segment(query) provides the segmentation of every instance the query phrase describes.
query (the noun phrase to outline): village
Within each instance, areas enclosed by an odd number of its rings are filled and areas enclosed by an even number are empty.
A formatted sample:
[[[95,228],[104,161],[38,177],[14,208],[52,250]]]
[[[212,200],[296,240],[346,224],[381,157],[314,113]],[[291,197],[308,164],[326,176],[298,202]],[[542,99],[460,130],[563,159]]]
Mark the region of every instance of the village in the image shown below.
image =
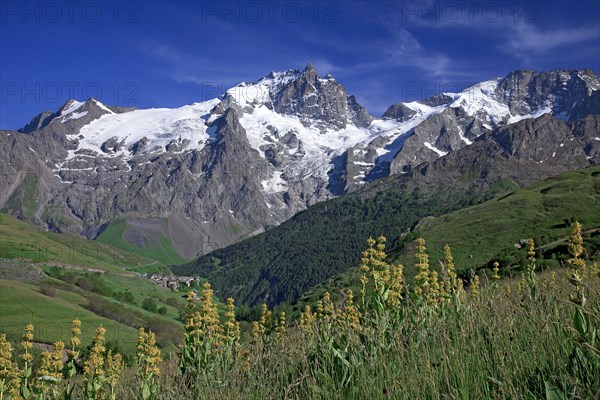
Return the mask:
[[[166,276],[158,274],[150,274],[144,273],[140,277],[148,279],[158,285],[173,291],[177,291],[181,288],[188,288],[194,286],[199,286],[201,282],[200,277],[177,276],[169,275],[171,276]]]

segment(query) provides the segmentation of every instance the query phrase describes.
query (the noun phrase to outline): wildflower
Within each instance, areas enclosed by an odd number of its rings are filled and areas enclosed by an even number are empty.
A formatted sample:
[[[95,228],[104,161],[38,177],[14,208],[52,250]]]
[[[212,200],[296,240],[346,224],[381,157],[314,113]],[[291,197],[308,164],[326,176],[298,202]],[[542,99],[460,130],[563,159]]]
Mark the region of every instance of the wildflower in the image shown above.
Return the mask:
[[[320,300],[317,302],[316,311],[316,318],[318,319],[322,319],[323,317],[323,310],[324,310],[323,306],[323,302],[324,301]]]
[[[284,311],[281,311],[279,319],[276,320],[275,325],[276,338],[280,340],[283,336],[285,334],[286,328],[286,315]]]
[[[103,375],[104,359],[104,355],[106,351],[105,342],[105,337],[106,329],[101,326],[96,329],[96,335],[93,341],[91,350],[88,359],[84,365],[84,378],[87,383],[97,377]]]
[[[418,272],[414,279],[415,283],[414,293],[419,298],[424,298],[426,301],[430,296],[430,275],[428,258],[425,245],[425,239],[420,236],[417,240],[417,251],[416,256],[417,262],[415,266]]]
[[[579,258],[582,254],[584,250],[583,244],[582,231],[582,225],[576,220],[571,226],[571,231],[570,236],[568,242],[568,246],[569,254],[574,258]]]
[[[63,354],[65,346],[65,345],[62,341],[58,341],[53,344],[53,350],[51,354],[51,366],[53,370],[57,371],[61,371],[63,367]]]
[[[188,293],[186,310],[187,309],[185,326],[184,343],[179,354],[180,358],[179,366],[181,373],[186,373],[197,374],[202,370],[213,365],[215,358],[223,348],[223,326],[221,325],[217,306],[213,298],[213,292],[210,285],[207,281],[203,286],[202,293],[199,300],[201,306],[197,310],[194,302],[195,296],[193,292]]]
[[[399,306],[401,302],[402,298],[402,292],[404,284],[403,267],[400,263],[389,267],[389,271],[388,278],[386,284],[389,290],[387,302],[390,307],[395,308]]]
[[[137,350],[136,352],[138,367],[144,378],[148,378],[151,374],[156,376],[160,375],[160,369],[157,365],[162,361],[161,352],[156,343],[156,338],[155,333],[150,331],[146,332],[144,328],[140,328],[138,332]]]
[[[31,354],[33,335],[33,325],[28,324],[25,328],[22,338],[21,345],[22,351],[20,358],[24,361],[23,368],[19,371],[20,385],[19,391],[23,393],[31,393],[32,387],[31,381],[30,379],[32,375],[32,365],[33,355]],[[15,383],[17,382],[15,379]]]
[[[70,382],[70,378],[72,378],[77,374],[77,370],[76,361],[79,356],[79,351],[75,350],[80,343],[79,335],[81,335],[81,321],[78,319],[74,319],[71,324],[71,336],[69,340],[71,347],[67,352],[68,360],[66,364],[63,369],[63,373],[64,377],[69,379],[66,386],[65,393],[65,398],[70,398],[75,386],[74,384]]]
[[[493,270],[492,278],[497,281],[498,280],[500,279],[499,272],[499,263],[496,261],[494,261],[493,266],[492,272]]]
[[[535,271],[536,267],[535,256],[535,244],[533,239],[529,239],[527,243],[528,243],[528,258],[529,262],[527,266],[527,277],[526,282],[527,286],[531,289],[533,294],[536,290],[536,276]]]
[[[474,298],[475,297],[479,296],[480,292],[480,281],[479,276],[473,273],[470,289],[471,289],[471,294]]]
[[[326,317],[328,316],[332,318],[333,320],[335,317],[335,308],[334,304],[331,299],[330,292],[326,291],[323,296],[323,313]]]
[[[122,356],[118,353],[114,354],[109,350],[106,357],[106,375],[107,383],[110,389],[110,393],[109,398],[112,400],[116,400],[116,391],[117,385],[119,381],[122,376],[125,366]]]
[[[6,338],[6,334],[0,334],[0,375],[6,371],[10,371],[14,366],[12,359],[12,354],[13,350],[11,345]]]
[[[447,274],[449,281],[449,293],[454,294],[458,289],[457,275],[455,271],[455,266],[453,256],[452,257],[450,246],[447,244],[444,245],[443,250],[445,273]]]
[[[235,318],[235,310],[234,299],[230,297],[227,300],[227,310],[225,316],[227,319],[224,324],[224,339],[226,344],[230,345],[236,342],[239,342],[240,336],[240,326],[239,322]]]
[[[306,305],[303,312],[301,313],[300,318],[300,326],[305,333],[313,334],[313,328],[314,316],[309,305]]]
[[[533,239],[529,239],[527,240],[528,248],[528,258],[532,260],[535,255],[535,244]]]
[[[219,318],[217,305],[213,299],[213,292],[210,283],[206,282],[203,287],[202,295],[200,299],[201,305],[200,309],[201,321],[205,335],[208,335],[215,339],[219,337],[222,329]]]
[[[7,340],[5,334],[0,334],[0,399],[4,393],[7,393],[14,398],[18,398],[19,392],[19,376],[20,376],[17,365],[12,358],[13,349],[11,345]]]
[[[194,303],[196,295],[195,292],[191,291],[190,291],[186,293],[186,305],[185,307],[188,313],[192,313],[194,311],[195,307],[195,303]]]
[[[155,399],[158,388],[157,379],[160,374],[159,364],[162,360],[160,350],[156,344],[155,334],[150,331],[146,333],[143,327],[138,332],[138,336],[136,356],[137,360],[137,374],[141,382],[142,395],[142,399]]]
[[[387,240],[384,236],[379,236],[376,240],[370,237],[367,241],[367,249],[362,252],[360,271],[362,272],[361,281],[362,286],[361,289],[361,301],[363,305],[366,291],[366,283],[368,282],[367,273],[369,273],[373,276],[375,283],[375,291],[379,289],[379,282],[377,278],[381,273],[385,274],[385,268],[387,265],[384,261],[386,257],[385,251],[385,244]]]
[[[21,345],[23,352],[20,357],[25,363],[32,362],[33,357],[30,351],[32,347],[33,333],[33,325],[29,324],[25,327],[25,331],[22,336],[22,340]]]
[[[354,306],[353,293],[351,289],[346,292],[346,299],[344,305],[344,310],[342,314],[342,323],[348,328],[352,330],[358,330],[360,327],[360,314],[355,305]]]
[[[81,335],[81,321],[78,319],[76,319],[72,321],[71,328],[71,334],[70,341],[71,347],[70,352],[73,356],[73,358],[76,358],[76,348],[81,342],[79,335]]]
[[[365,302],[366,290],[366,285],[368,281],[367,275],[363,273],[360,278],[361,285],[360,295],[361,293],[361,303],[364,307]]]
[[[317,318],[318,318],[326,322],[332,321],[336,319],[336,315],[334,303],[332,302],[331,297],[328,291],[323,294],[323,298],[317,304]]]
[[[571,300],[577,305],[584,306],[586,300],[583,286],[583,282],[585,275],[586,264],[584,259],[580,258],[584,251],[582,233],[582,225],[577,221],[572,224],[571,233],[568,242],[568,247],[571,258],[567,260],[567,263],[571,272],[569,280],[575,289],[575,294],[571,296]]]
[[[269,310],[267,305],[263,303],[261,310],[261,316],[259,321],[258,332],[258,336],[264,338],[271,332],[272,322],[272,312]]]
[[[260,325],[258,321],[253,321],[252,325],[252,329],[251,334],[254,341],[258,340],[261,336],[261,330]]]
[[[443,283],[438,279],[438,275],[437,271],[432,271],[430,275],[430,284],[429,282],[430,293],[428,298],[429,304],[437,304],[442,296],[443,298],[444,290]]]
[[[50,377],[57,381],[62,377],[62,371],[63,365],[62,360],[62,356],[64,348],[64,343],[59,341],[54,343],[52,352],[44,351],[41,355],[40,365],[38,368],[37,373],[38,377]]]
[[[582,255],[584,250],[583,246],[582,229],[582,225],[577,221],[572,224],[572,228],[570,236],[568,240],[568,248],[571,258],[566,261],[571,271],[572,280],[577,291],[584,275],[585,261],[580,256]]]

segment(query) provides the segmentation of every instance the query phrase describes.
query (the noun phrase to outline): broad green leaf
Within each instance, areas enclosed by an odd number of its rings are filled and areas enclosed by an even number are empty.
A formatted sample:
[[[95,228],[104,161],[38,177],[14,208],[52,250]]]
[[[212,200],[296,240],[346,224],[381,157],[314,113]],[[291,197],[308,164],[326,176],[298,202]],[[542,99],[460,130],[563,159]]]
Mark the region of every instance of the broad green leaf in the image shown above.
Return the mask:
[[[553,386],[549,382],[545,381],[544,383],[545,387],[545,399],[548,400],[566,400],[568,399],[566,395],[561,391]]]

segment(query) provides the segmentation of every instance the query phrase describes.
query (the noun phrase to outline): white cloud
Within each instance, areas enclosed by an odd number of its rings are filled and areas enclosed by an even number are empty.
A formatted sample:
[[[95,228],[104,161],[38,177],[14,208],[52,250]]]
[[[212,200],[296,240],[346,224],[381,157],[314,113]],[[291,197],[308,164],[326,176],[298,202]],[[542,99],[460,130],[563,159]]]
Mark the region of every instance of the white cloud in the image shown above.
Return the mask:
[[[521,23],[509,25],[510,28],[506,43],[506,51],[515,53],[521,55],[527,55],[531,53],[542,54],[550,51],[556,48],[571,45],[580,44],[600,37],[600,24],[592,27],[570,28],[559,28],[551,30],[542,30],[532,24]]]

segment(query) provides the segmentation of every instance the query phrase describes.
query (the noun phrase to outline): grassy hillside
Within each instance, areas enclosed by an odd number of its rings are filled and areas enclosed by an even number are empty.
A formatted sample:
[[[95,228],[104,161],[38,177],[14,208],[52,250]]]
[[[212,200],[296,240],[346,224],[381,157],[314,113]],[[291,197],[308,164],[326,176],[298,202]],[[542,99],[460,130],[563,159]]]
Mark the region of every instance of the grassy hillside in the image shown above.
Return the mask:
[[[5,209],[20,210],[23,217],[29,220],[34,220],[37,207],[37,183],[38,179],[36,175],[31,173],[27,173],[22,183],[12,194],[5,205]]]
[[[82,346],[89,346],[93,337],[95,327],[102,325],[110,332],[106,340],[117,345],[125,355],[131,356],[135,354],[136,329],[101,316],[95,314],[84,307],[89,302],[84,296],[68,291],[58,289],[53,297],[40,293],[38,285],[11,280],[0,280],[0,308],[0,331],[7,334],[9,340],[18,341],[26,324],[31,323],[36,324],[36,342],[51,343],[68,338],[71,321],[76,318],[80,319],[86,328],[82,338]]]
[[[412,399],[459,398],[465,393],[471,398],[558,399],[594,398],[599,391],[600,355],[597,338],[600,315],[600,270],[593,258],[598,255],[598,237],[593,229],[599,197],[600,166],[562,175],[439,218],[422,221],[391,251],[396,258],[409,257],[411,237],[423,232],[445,232],[447,241],[456,240],[456,260],[460,259],[460,243],[484,237],[490,253],[502,252],[503,230],[490,229],[490,220],[501,213],[513,221],[506,241],[516,235],[530,237],[549,223],[547,242],[541,250],[555,254],[557,260],[576,257],[579,270],[543,270],[543,261],[528,259],[528,276],[473,280],[465,287],[446,277],[443,292],[431,273],[416,291],[414,260],[406,262],[403,274],[375,254],[366,275],[365,300],[357,289],[352,299],[348,288],[360,287],[358,274],[345,274],[328,282],[330,294],[314,297],[300,319],[265,309],[248,333],[240,334],[234,306],[224,311],[209,289],[200,294],[203,300],[186,317],[186,326],[177,320],[182,308],[180,293],[168,292],[129,273],[97,272],[12,260],[0,264],[0,333],[6,333],[16,351],[7,357],[16,360],[23,347],[18,345],[25,324],[34,323],[34,342],[47,342],[70,337],[69,323],[74,317],[83,320],[83,360],[96,325],[106,326],[108,346],[130,356],[135,352],[137,333],[132,327],[144,326],[157,333],[163,357],[160,379],[144,378],[157,399],[201,398],[220,399],[240,398],[357,399],[408,398]],[[568,255],[564,240],[565,220],[581,213],[587,231],[581,251]],[[134,364],[117,378],[117,398],[139,398],[141,384]],[[146,357],[140,372],[154,367],[156,349],[146,343]],[[180,356],[168,344],[185,332],[188,336]],[[148,298],[167,305],[161,314],[143,304]],[[82,378],[70,379],[78,396],[83,397]],[[437,266],[436,256],[430,251],[428,268]],[[34,356],[34,374],[40,375],[39,356]],[[481,221],[458,228],[470,218]],[[569,240],[580,243],[575,234]],[[107,355],[94,355],[104,361]],[[532,213],[530,220],[521,214]],[[54,387],[60,393],[62,385]]]
[[[0,266],[0,325],[12,340],[17,338],[28,320],[32,320],[41,325],[42,331],[36,336],[39,342],[50,343],[58,338],[68,326],[70,320],[77,318],[87,321],[91,336],[94,328],[101,324],[112,329],[114,336],[109,338],[124,352],[129,355],[133,354],[135,349],[135,330],[143,326],[148,327],[156,333],[159,343],[167,349],[173,349],[173,345],[181,340],[181,314],[184,308],[184,290],[177,292],[162,288],[148,280],[138,276],[99,272],[91,272],[78,269],[58,267],[49,267],[21,262],[1,261]],[[60,332],[52,330],[59,325],[63,327]]]
[[[75,235],[40,231],[30,224],[19,220],[7,214],[0,213],[0,258],[11,259],[17,258],[27,260],[36,263],[51,263],[82,266],[94,269],[117,272],[121,271],[123,267],[135,270],[162,267],[161,263],[150,257],[141,255],[141,253],[129,251],[126,247],[111,246],[101,242],[87,240]]]
[[[95,327],[101,324],[114,333],[108,339],[127,355],[134,355],[135,349],[136,329],[143,326],[149,327],[156,332],[160,344],[167,349],[173,349],[173,344],[181,340],[181,314],[184,307],[183,295],[187,289],[176,292],[163,288],[140,276],[138,272],[153,271],[171,272],[160,262],[132,251],[95,241],[90,241],[76,236],[40,231],[36,227],[5,214],[0,214],[0,325],[11,340],[16,340],[27,322],[34,321],[40,330],[36,335],[37,341],[49,343],[63,337],[72,319],[79,318],[89,328],[84,343],[89,343]]]
[[[124,238],[124,234],[128,228],[127,222],[122,220],[118,220],[110,223],[108,227],[96,238],[97,242],[105,243],[115,247],[127,249],[136,254],[142,254],[155,260],[157,260],[166,265],[171,264],[179,264],[188,261],[178,254],[174,248],[170,239],[166,236],[156,237],[154,241],[146,246],[141,247],[129,242]]]
[[[390,255],[391,259],[409,266],[414,261],[415,243],[411,239],[418,236],[424,237],[433,260],[442,259],[442,248],[447,243],[452,248],[458,270],[463,271],[480,268],[490,264],[490,260],[498,260],[502,267],[509,267],[519,263],[522,253],[518,248],[520,239],[533,238],[537,246],[547,252],[546,258],[552,259],[552,249],[558,246],[565,246],[564,240],[568,237],[570,223],[577,218],[584,226],[589,233],[588,243],[592,246],[590,258],[600,257],[597,247],[599,238],[596,231],[600,224],[600,167],[591,167],[585,169],[550,178],[483,203],[436,218],[428,218],[421,221],[414,230],[411,235],[404,239]]]

